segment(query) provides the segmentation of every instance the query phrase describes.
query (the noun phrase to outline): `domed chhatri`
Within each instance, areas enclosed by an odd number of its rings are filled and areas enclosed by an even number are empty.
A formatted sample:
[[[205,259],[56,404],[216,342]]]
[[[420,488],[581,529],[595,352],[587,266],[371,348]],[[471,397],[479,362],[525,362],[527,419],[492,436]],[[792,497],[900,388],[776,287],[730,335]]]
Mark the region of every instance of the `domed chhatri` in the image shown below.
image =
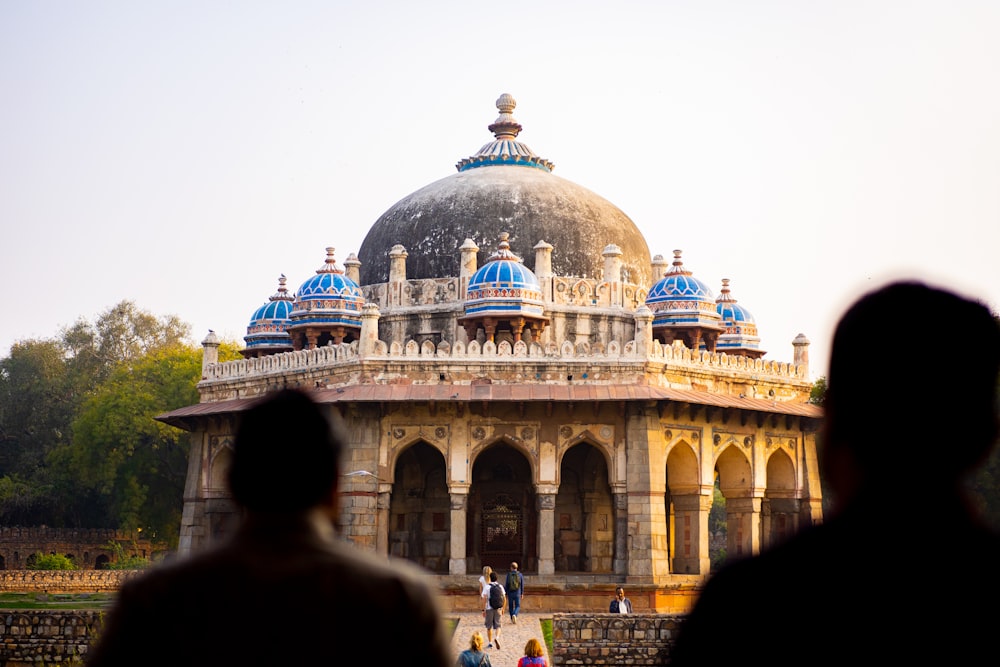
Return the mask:
[[[497,332],[509,331],[513,342],[519,341],[526,325],[536,337],[548,321],[544,316],[544,302],[541,288],[536,277],[509,248],[509,234],[504,233],[499,240],[498,249],[472,277],[467,288],[464,308],[465,316],[459,320],[465,329],[470,340],[476,339],[477,332],[482,329],[485,338],[494,342]]]
[[[693,276],[692,272],[685,268],[681,259],[682,250],[674,250],[674,262],[665,274],[650,290],[645,301],[646,306],[654,313],[653,325],[653,335],[664,344],[671,344],[676,340],[682,340],[689,349],[697,350],[703,346],[714,353],[719,334],[723,331],[722,319],[717,310],[714,294],[706,284]]]
[[[489,127],[496,137],[472,156],[457,163],[458,172],[427,185],[396,202],[372,225],[357,254],[362,263],[359,283],[366,285],[388,282],[391,260],[388,255],[395,244],[403,244],[409,253],[407,272],[408,279],[429,279],[459,274],[459,245],[469,237],[487,249],[501,233],[509,232],[511,250],[534,270],[534,244],[543,237],[558,249],[551,259],[554,274],[587,278],[601,278],[603,266],[601,251],[608,243],[616,243],[624,252],[620,280],[646,286],[652,282],[650,254],[645,238],[631,219],[615,205],[591,191],[552,173],[553,163],[538,156],[517,138],[523,127],[511,116],[516,102],[510,95],[502,95],[496,103],[501,115]],[[478,257],[479,264],[485,264],[485,254]]]
[[[287,331],[290,321],[294,298],[287,290],[285,276],[281,274],[277,292],[269,298],[269,301],[260,307],[253,313],[244,338],[247,347],[240,353],[246,358],[250,358],[287,351],[294,350],[291,338]]]
[[[358,337],[361,326],[361,311],[364,304],[364,296],[358,284],[348,277],[336,265],[333,247],[328,247],[326,260],[313,277],[302,284],[296,294],[293,309],[289,316],[291,323],[288,329],[295,349],[309,349],[332,343],[350,342]]]
[[[717,311],[722,319],[725,330],[719,337],[716,346],[716,351],[753,358],[759,358],[765,354],[764,350],[760,349],[760,341],[755,320],[752,314],[732,297],[728,279],[723,279],[720,294],[716,301],[717,305]]]

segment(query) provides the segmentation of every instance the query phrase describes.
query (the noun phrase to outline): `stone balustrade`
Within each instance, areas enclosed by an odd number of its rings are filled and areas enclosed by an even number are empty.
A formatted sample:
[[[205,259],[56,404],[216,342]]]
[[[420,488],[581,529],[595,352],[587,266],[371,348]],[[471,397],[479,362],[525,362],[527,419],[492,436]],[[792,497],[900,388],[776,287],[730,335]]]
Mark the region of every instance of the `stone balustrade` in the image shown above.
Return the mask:
[[[792,363],[692,350],[683,347],[665,346],[654,340],[647,355],[637,355],[634,340],[623,343],[612,341],[606,345],[564,341],[560,343],[550,342],[545,345],[520,341],[514,344],[504,341],[499,344],[491,342],[450,343],[446,341],[436,344],[409,340],[405,344],[376,341],[374,352],[363,358],[383,361],[427,362],[435,364],[478,361],[487,362],[511,357],[542,362],[579,360],[600,363],[653,361],[690,367],[702,367],[713,372],[724,371],[751,373],[777,381],[805,379],[805,369]],[[356,342],[213,364],[204,369],[204,381],[223,381],[265,375],[319,370],[357,362],[362,358]]]

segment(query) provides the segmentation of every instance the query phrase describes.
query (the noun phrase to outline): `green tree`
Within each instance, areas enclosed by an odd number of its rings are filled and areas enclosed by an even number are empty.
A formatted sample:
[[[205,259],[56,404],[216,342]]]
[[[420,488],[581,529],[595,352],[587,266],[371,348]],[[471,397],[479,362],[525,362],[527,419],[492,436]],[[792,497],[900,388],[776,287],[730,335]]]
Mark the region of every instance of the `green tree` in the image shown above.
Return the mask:
[[[31,340],[18,341],[11,348],[9,356],[0,360],[0,521],[8,525],[29,525],[43,523],[58,525],[58,521],[51,521],[53,513],[58,513],[46,464],[48,454],[68,439],[79,398],[75,387],[75,380],[67,367],[65,350],[57,340]]]
[[[72,560],[63,554],[48,554],[36,553],[33,558],[28,558],[27,569],[38,570],[75,570],[79,568]]]
[[[67,476],[71,475],[84,491],[98,494],[104,501],[108,520],[121,529],[145,528],[157,538],[172,544],[177,538],[189,446],[188,433],[154,420],[155,416],[176,408],[198,402],[197,382],[201,373],[201,350],[185,345],[175,345],[146,353],[117,368],[96,389],[84,404],[74,425],[72,443],[54,452],[50,462]]]

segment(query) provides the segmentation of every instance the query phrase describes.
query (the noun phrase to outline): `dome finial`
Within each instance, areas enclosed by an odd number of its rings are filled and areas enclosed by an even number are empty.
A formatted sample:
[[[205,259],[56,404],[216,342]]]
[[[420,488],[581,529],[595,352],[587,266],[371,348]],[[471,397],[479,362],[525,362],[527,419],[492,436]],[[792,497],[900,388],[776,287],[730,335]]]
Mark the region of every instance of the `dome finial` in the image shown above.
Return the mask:
[[[500,112],[499,116],[488,128],[494,135],[496,139],[515,139],[522,129],[522,126],[513,118],[512,113],[516,105],[516,100],[509,93],[503,93],[496,101],[496,106]]]
[[[683,267],[683,262],[681,258],[682,251],[678,249],[673,250],[674,259],[672,265],[665,275],[691,275],[691,272]]]
[[[327,247],[326,250],[327,256],[323,266],[316,270],[316,274],[329,273],[341,274],[344,272],[337,267],[334,257],[335,249],[334,247]]]

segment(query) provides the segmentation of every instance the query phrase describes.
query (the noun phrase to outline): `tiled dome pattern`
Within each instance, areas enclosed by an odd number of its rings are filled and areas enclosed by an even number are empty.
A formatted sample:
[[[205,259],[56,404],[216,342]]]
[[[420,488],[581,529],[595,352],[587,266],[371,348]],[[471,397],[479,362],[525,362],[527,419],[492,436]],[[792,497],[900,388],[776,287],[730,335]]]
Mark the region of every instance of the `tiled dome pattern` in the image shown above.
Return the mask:
[[[680,250],[674,250],[674,263],[664,277],[655,283],[648,293],[645,304],[654,314],[653,326],[697,326],[720,327],[722,318],[719,313],[713,292],[705,283],[694,277],[690,271],[684,268]]]
[[[269,298],[269,301],[261,306],[253,313],[244,338],[247,350],[257,352],[265,350],[269,352],[285,351],[293,349],[291,338],[287,331],[290,321],[294,298],[288,291],[286,285],[286,277],[281,274],[277,292]]]
[[[472,277],[468,285],[465,312],[466,316],[487,315],[500,315],[506,317],[513,315],[523,315],[535,317],[543,317],[543,297],[539,283],[534,273],[525,266],[520,259],[510,251],[509,234],[502,234],[498,249]]]
[[[289,315],[292,325],[343,325],[360,328],[361,320],[360,314],[365,301],[361,288],[337,267],[334,257],[334,248],[328,246],[326,262],[316,271],[316,275],[304,282],[297,291],[292,311]]]

